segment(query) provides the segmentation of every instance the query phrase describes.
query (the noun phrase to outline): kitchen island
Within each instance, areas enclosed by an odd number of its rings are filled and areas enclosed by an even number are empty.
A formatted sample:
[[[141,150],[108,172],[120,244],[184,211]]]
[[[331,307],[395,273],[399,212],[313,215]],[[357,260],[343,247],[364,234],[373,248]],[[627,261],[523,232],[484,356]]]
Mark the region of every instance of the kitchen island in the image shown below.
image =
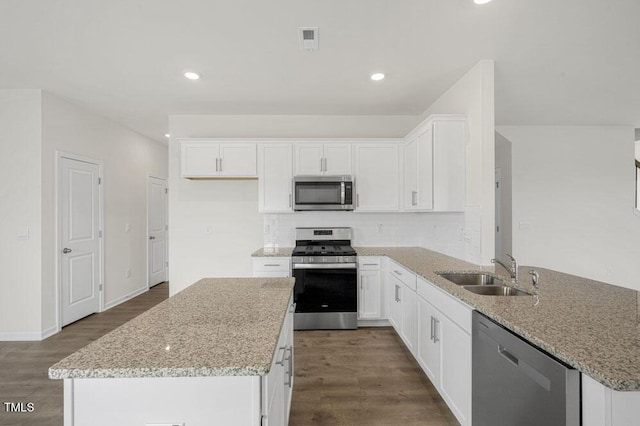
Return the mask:
[[[293,309],[291,297],[294,280],[290,278],[209,278],[203,279],[49,368],[49,378],[64,379],[64,411],[65,425],[164,424],[214,424],[279,425],[286,424],[293,381]]]

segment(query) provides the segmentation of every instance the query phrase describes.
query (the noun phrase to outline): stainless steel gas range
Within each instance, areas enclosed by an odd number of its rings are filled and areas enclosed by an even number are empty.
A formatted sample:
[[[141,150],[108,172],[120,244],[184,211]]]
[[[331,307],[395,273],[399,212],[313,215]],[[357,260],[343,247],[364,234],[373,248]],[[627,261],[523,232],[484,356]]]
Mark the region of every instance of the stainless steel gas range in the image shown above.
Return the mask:
[[[355,250],[351,246],[352,232],[351,228],[296,228],[296,246],[292,254],[292,275],[296,280],[294,292],[296,307],[293,327],[298,330],[313,329],[357,329],[357,259]]]

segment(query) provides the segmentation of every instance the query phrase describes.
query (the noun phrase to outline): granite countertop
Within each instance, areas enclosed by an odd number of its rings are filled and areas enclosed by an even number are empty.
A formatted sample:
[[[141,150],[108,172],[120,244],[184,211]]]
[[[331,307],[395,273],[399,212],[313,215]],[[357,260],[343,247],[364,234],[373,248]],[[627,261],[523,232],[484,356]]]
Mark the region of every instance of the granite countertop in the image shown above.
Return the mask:
[[[265,247],[255,251],[251,256],[254,257],[288,257],[292,255],[293,247]]]
[[[245,376],[266,375],[270,368],[283,322],[287,312],[294,283],[294,278],[205,278],[166,300],[50,367],[48,376],[53,379],[84,378],[192,377],[199,376]]]
[[[538,295],[539,303],[535,304],[535,296],[505,297],[482,296],[470,292],[440,277],[436,272],[457,271],[483,271],[495,274],[494,267],[483,267],[421,248],[359,247],[355,249],[360,256],[387,256],[411,270],[532,343],[608,387],[620,391],[640,391],[640,292],[534,266],[540,275]],[[519,270],[520,280],[518,287],[529,292],[534,292],[528,272],[531,266],[521,266]],[[501,267],[497,267],[498,273],[508,283],[508,275]]]

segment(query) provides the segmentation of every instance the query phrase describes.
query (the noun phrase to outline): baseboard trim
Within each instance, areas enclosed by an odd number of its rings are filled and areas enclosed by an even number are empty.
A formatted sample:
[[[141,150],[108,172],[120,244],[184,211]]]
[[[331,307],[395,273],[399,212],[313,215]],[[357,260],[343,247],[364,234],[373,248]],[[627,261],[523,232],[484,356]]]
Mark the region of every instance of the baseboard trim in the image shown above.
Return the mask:
[[[129,293],[116,299],[115,300],[105,304],[104,307],[103,311],[105,311],[118,305],[122,303],[147,291],[148,291],[148,286],[147,288],[146,286],[139,289]]]
[[[359,320],[358,321],[358,327],[387,327],[391,325],[389,321],[387,319],[371,320],[365,320],[361,319]]]
[[[56,334],[61,330],[56,326],[58,325],[54,325],[41,332],[41,340],[43,340],[55,334]]]

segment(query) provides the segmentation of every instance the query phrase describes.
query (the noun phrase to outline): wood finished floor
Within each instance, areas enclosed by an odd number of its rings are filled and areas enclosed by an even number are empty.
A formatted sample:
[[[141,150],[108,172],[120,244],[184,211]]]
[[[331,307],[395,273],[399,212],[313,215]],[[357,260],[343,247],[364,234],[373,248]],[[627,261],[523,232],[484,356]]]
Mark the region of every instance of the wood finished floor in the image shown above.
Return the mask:
[[[102,313],[94,314],[63,328],[61,332],[42,341],[34,342],[0,342],[0,426],[61,426],[63,422],[63,380],[49,380],[48,375],[48,368],[58,361],[154,306],[168,297],[168,283],[162,283],[152,288],[147,292]],[[32,402],[35,406],[35,411],[28,413],[8,413],[5,409],[3,402],[24,403]]]
[[[296,331],[295,336],[295,381],[290,422],[291,426],[318,425],[458,425],[457,421],[406,349],[399,338],[391,328],[363,328],[353,331]],[[168,297],[168,283],[153,287],[150,291],[100,314],[95,314],[66,327],[59,333],[41,342],[0,342],[0,426],[59,426],[63,424],[63,381],[48,379],[48,368],[56,362],[164,300]],[[2,402],[34,403],[36,411],[29,413],[7,413]]]
[[[290,425],[420,425],[439,426],[460,425],[393,329],[389,327],[379,328],[359,328],[354,331],[296,331],[294,344],[295,350],[295,377],[290,420]]]

